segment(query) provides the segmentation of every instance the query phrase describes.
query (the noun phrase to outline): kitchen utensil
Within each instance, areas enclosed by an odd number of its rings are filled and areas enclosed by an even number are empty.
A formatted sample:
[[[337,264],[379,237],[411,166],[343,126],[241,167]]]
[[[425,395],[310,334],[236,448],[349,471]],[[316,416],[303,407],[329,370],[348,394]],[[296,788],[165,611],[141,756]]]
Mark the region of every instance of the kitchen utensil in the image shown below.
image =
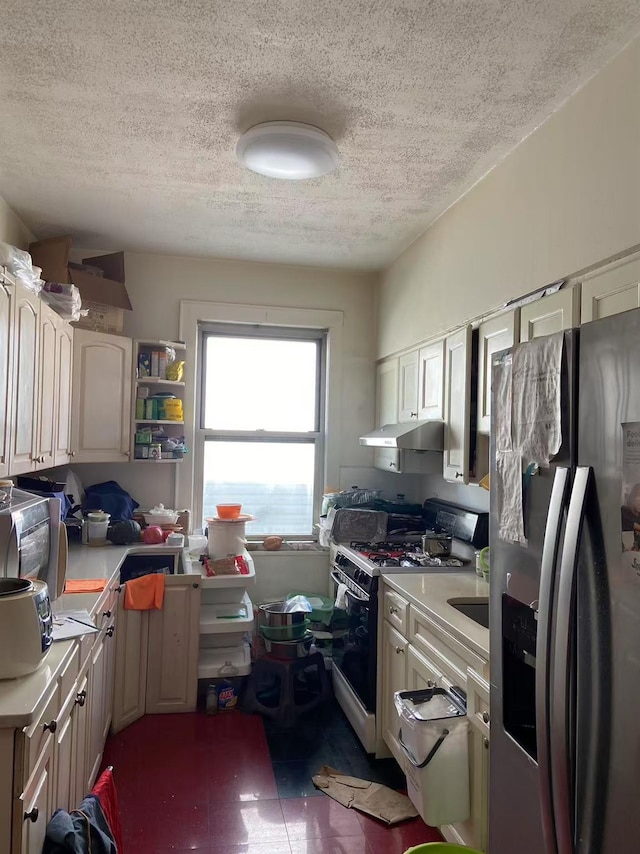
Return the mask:
[[[381,511],[362,509],[352,509],[342,508],[336,510],[331,531],[331,537],[336,542],[348,543],[354,541],[374,543],[384,540],[387,528],[388,514]]]
[[[307,632],[301,639],[288,641],[274,641],[264,637],[264,643],[267,654],[279,659],[292,660],[308,656],[313,640],[313,633]]]
[[[276,627],[275,626],[261,625],[260,630],[263,636],[268,639],[274,641],[285,641],[298,640],[304,637],[309,627],[309,620],[304,620],[303,622],[289,626],[287,625]]]
[[[422,537],[422,546],[423,552],[431,557],[447,557],[451,555],[452,547],[452,535],[445,532],[427,531]]]
[[[308,613],[302,610],[290,611],[285,611],[286,604],[284,601],[266,604],[260,606],[260,611],[262,618],[261,623],[270,627],[290,627],[294,625],[299,625],[304,623]]]
[[[52,642],[52,617],[47,584],[43,581],[13,578],[1,578],[0,583],[0,679],[20,677],[31,673],[37,669],[47,656]]]
[[[177,511],[171,510],[164,507],[165,506],[161,504],[143,513],[144,518],[146,525],[174,525],[177,521],[179,515]]]
[[[219,519],[231,519],[235,520],[239,518],[242,508],[242,504],[227,503],[229,504],[217,504],[216,507]]]

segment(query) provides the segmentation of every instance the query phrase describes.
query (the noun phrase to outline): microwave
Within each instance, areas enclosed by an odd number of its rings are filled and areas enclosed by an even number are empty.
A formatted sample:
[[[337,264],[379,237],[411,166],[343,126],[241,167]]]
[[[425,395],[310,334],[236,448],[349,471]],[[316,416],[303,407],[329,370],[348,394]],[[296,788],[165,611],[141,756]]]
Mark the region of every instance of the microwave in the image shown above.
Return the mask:
[[[10,503],[0,509],[0,577],[39,580],[46,583],[52,601],[62,594],[66,577],[67,559],[68,555],[66,533],[61,517],[61,504],[59,498],[37,496],[14,488]]]

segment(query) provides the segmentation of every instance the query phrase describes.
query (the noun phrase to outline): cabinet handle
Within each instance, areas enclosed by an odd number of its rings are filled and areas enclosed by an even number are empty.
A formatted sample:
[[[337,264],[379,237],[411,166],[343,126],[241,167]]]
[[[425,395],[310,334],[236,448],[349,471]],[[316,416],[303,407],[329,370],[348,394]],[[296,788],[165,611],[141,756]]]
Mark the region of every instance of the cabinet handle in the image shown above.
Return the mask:
[[[57,728],[57,722],[54,718],[51,722],[43,724],[43,730],[45,731],[49,731],[53,734],[56,732]]]
[[[199,584],[197,583],[193,583],[192,585],[193,589],[197,589],[199,588]]]
[[[403,654],[405,651],[403,647],[401,646],[396,646],[395,649],[396,654]]]
[[[488,724],[490,720],[490,716],[488,712],[486,710],[484,713],[483,711],[482,718],[483,722]]]
[[[398,608],[394,606],[389,606],[389,613],[390,615],[397,614],[398,612]]]
[[[113,624],[112,626],[108,627],[105,633],[108,637],[112,637],[116,628]]]
[[[70,457],[75,457],[76,455],[76,451],[70,451],[69,454]]]
[[[75,705],[76,704],[81,707],[85,705],[87,694],[87,690],[82,691],[77,693],[75,701]]]
[[[389,465],[389,467],[395,467],[395,463],[394,462],[390,462]]]
[[[485,749],[489,749],[489,740],[488,738],[484,738],[483,741],[483,745]]]
[[[23,817],[23,821],[31,821],[32,823],[36,823],[38,819],[39,814],[39,810],[37,806],[32,808],[31,812],[24,812]]]
[[[464,476],[462,472],[456,472],[455,477],[457,478],[455,479],[460,478]]]
[[[112,614],[111,610],[104,611],[102,616],[108,619],[110,618]]]
[[[410,412],[410,417],[413,418],[417,418],[418,414],[417,412]]]
[[[119,593],[123,590],[122,585],[119,585],[114,588],[113,587],[113,592]]]

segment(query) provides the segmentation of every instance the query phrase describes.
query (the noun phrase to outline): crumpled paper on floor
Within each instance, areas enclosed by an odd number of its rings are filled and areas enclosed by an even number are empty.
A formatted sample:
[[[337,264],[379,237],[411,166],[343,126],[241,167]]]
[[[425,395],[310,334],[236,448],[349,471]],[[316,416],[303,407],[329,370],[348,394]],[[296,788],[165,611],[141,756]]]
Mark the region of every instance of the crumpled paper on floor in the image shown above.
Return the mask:
[[[323,766],[312,779],[314,785],[346,808],[353,808],[365,813],[389,825],[393,825],[408,819],[417,817],[418,813],[408,797],[380,784],[346,775],[329,766]]]

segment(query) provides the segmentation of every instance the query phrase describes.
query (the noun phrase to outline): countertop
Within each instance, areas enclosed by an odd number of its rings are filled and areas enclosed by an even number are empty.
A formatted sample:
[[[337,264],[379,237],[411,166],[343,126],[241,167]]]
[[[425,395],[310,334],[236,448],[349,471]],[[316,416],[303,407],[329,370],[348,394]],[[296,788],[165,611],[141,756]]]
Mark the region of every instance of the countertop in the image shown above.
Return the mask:
[[[455,609],[447,600],[451,598],[472,598],[489,596],[489,584],[472,572],[386,574],[382,572],[383,582],[417,607],[469,648],[485,659],[489,661],[489,630]]]
[[[33,673],[17,679],[0,680],[0,728],[21,728],[28,725],[35,719],[50,696],[53,685],[71,657],[78,639],[67,641],[60,641],[53,644],[43,664]],[[174,547],[141,545],[92,547],[70,544],[67,572],[67,579],[107,579],[107,586],[118,584],[119,570],[125,558],[130,554],[177,554],[183,550]],[[100,593],[63,595],[53,605],[53,611],[86,609],[94,618],[99,600],[104,596],[104,591]]]

